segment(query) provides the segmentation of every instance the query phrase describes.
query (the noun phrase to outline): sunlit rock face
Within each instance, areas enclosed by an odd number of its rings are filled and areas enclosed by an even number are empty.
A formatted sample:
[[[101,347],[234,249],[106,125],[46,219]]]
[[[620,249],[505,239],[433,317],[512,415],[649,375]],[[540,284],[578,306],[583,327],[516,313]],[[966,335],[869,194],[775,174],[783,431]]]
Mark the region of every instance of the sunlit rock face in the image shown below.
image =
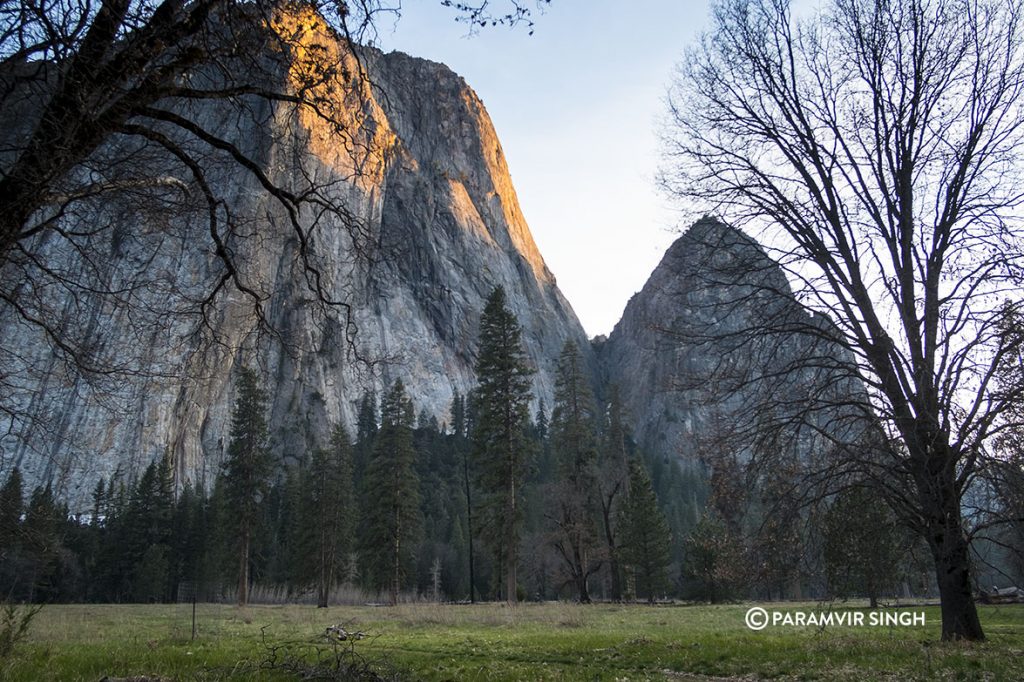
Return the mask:
[[[851,356],[835,343],[830,321],[799,306],[782,270],[751,237],[712,218],[703,218],[673,243],[641,291],[633,296],[609,338],[598,347],[604,382],[617,384],[639,444],[650,453],[696,465],[704,455],[732,451],[743,460],[757,449],[788,448],[801,459],[826,456],[834,446],[855,441],[871,426],[864,419],[865,396],[863,386],[854,373]]]
[[[163,102],[239,148],[277,185],[297,191],[311,177],[327,198],[345,206],[353,220],[321,215],[311,256],[329,298],[347,305],[322,307],[315,302],[290,216],[261,187],[256,177],[222,155],[206,153],[207,182],[225,202],[219,209],[221,238],[244,268],[239,281],[265,299],[266,326],[258,323],[251,297],[230,284],[202,306],[225,271],[215,252],[203,195],[193,178],[163,150],[133,139],[120,139],[96,157],[111,182],[136,183],[139,177],[156,180],[142,201],[136,193],[111,193],[62,217],[62,228],[90,227],[74,249],[52,233],[40,234],[31,249],[83,287],[67,288],[24,278],[32,264],[11,264],[0,275],[24,310],[85,344],[88,357],[113,374],[79,373],[39,327],[0,307],[0,478],[19,465],[32,485],[46,480],[71,501],[73,511],[85,510],[95,482],[119,469],[129,479],[154,458],[170,453],[180,483],[210,486],[228,444],[233,382],[240,364],[256,367],[267,389],[273,450],[282,463],[302,457],[323,442],[332,422],[353,427],[361,395],[402,379],[418,411],[445,423],[453,394],[473,388],[479,315],[492,288],[501,284],[520,323],[534,375],[534,396],[552,409],[557,357],[568,339],[581,348],[598,396],[617,383],[638,440],[649,452],[691,463],[730,410],[740,410],[758,395],[739,389],[731,397],[709,396],[699,379],[716,366],[777,367],[788,355],[767,358],[763,347],[694,341],[695,336],[733,332],[760,323],[772,310],[801,315],[777,266],[747,237],[714,221],[701,221],[674,244],[606,342],[592,345],[543,261],[521,212],[497,135],[479,97],[445,66],[398,53],[346,52],[312,14],[300,13],[276,16],[271,27],[295,46],[291,52],[266,58],[280,86],[302,89],[319,73],[302,59],[308,55],[337,66],[344,85],[308,90],[334,121],[343,123],[344,135],[316,115],[262,100]],[[815,373],[793,372],[785,393],[797,397],[815,389]],[[0,128],[18,131],[34,104],[28,97],[11,123]],[[123,159],[127,148],[132,164],[102,166],[105,155]],[[306,228],[317,218],[307,210],[296,218]],[[724,268],[741,276],[707,279]]]
[[[109,281],[143,280],[128,306],[113,306],[87,294],[64,297],[57,291],[36,292],[49,317],[95,341],[100,357],[115,358],[130,371],[112,377],[84,379],[68,369],[38,330],[4,311],[0,342],[19,351],[18,366],[6,368],[7,404],[16,407],[10,433],[0,440],[3,472],[20,465],[31,482],[47,480],[82,506],[97,479],[120,468],[127,476],[168,450],[181,480],[209,485],[227,446],[234,371],[242,363],[257,367],[270,394],[269,411],[274,450],[282,460],[300,456],[322,442],[331,422],[353,425],[359,396],[401,377],[419,410],[444,423],[454,391],[466,393],[472,386],[480,311],[493,286],[502,285],[522,326],[526,351],[535,369],[534,395],[552,405],[555,362],[565,341],[572,339],[589,354],[585,333],[541,257],[522,214],[498,139],[482,102],[466,83],[444,66],[398,53],[361,52],[358,61],[332,40],[313,16],[280,16],[274,29],[298,36],[303,49],[324,51],[366,78],[359,89],[322,93],[338,118],[347,118],[358,133],[343,143],[316,117],[257,102],[238,110],[216,102],[170,103],[261,161],[263,171],[286,187],[300,157],[303,169],[347,205],[365,229],[362,249],[373,248],[372,261],[355,258],[352,234],[328,218],[317,230],[316,257],[331,295],[352,305],[350,327],[343,307],[318,312],[297,257],[295,234],[282,209],[262,193],[255,178],[229,163],[211,163],[208,179],[228,200],[227,208],[242,228],[228,241],[249,266],[246,283],[270,297],[265,309],[271,333],[261,333],[248,296],[233,290],[220,294],[205,313],[211,329],[197,336],[196,306],[223,271],[214,255],[202,206],[139,207],[113,199],[69,220],[103,221],[104,278]],[[85,267],[56,243],[39,248],[72,269]],[[149,168],[166,165],[167,174],[194,188],[190,178],[157,152]],[[281,78],[300,84],[304,66],[295,60]],[[354,355],[387,362],[371,368]],[[356,329],[353,344],[346,341],[346,329]]]

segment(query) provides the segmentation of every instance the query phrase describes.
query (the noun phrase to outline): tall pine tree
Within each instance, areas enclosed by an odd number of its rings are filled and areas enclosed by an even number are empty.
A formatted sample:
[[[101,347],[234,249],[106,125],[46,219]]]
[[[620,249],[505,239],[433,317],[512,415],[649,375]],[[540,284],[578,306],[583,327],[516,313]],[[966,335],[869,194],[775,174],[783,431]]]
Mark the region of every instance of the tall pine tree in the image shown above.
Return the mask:
[[[900,574],[897,567],[904,564],[908,539],[898,526],[895,516],[882,497],[871,486],[857,485],[840,491],[824,515],[822,526],[824,563],[831,595],[844,598],[856,594],[868,596],[871,608],[877,608],[879,597],[899,582]]]
[[[28,592],[28,601],[45,600],[53,591],[53,575],[56,568],[61,540],[60,534],[66,517],[54,497],[50,484],[43,486],[38,486],[31,495],[26,509],[24,521],[21,526],[27,560],[26,573]]]
[[[595,521],[598,515],[597,484],[596,476],[597,448],[595,433],[595,410],[578,347],[571,340],[566,342],[559,359],[556,378],[555,402],[551,422],[551,442],[557,457],[559,475],[551,501],[552,509],[551,515],[556,527],[553,543],[576,589],[578,599],[582,604],[591,602],[588,580],[601,567],[601,561],[595,556],[598,543]]]
[[[468,563],[468,579],[470,602],[475,604],[475,562],[473,542],[474,535],[473,514],[473,478],[471,474],[470,451],[468,439],[469,423],[466,398],[455,391],[450,411],[453,425],[452,446],[456,451],[461,466],[462,484],[466,505],[466,525],[467,529],[465,541],[467,545],[466,551]]]
[[[312,577],[317,587],[317,604],[320,609],[328,607],[330,588],[337,582],[343,562],[352,547],[354,500],[352,476],[352,447],[348,434],[343,425],[338,424],[332,430],[328,447],[315,450],[308,468],[305,473],[302,489],[301,526],[305,535],[304,548],[307,554],[303,563],[313,573]]]
[[[151,462],[130,494],[127,509],[124,516],[120,542],[125,553],[124,560],[128,565],[129,596],[135,601],[142,602],[163,601],[170,597],[170,550],[171,524],[174,508],[173,481],[169,459],[166,455],[158,462]]]
[[[18,535],[24,503],[23,481],[19,468],[15,467],[12,471],[0,492],[0,558],[9,549],[15,545]]]
[[[15,589],[22,578],[22,559],[20,550],[22,530],[22,513],[24,509],[24,499],[23,482],[20,470],[16,467],[12,471],[0,492],[0,595],[6,596],[15,594]]]
[[[238,574],[237,602],[241,607],[248,603],[250,554],[259,516],[259,504],[268,491],[273,465],[268,446],[268,432],[265,414],[267,397],[259,382],[256,371],[242,366],[237,383],[237,396],[232,414],[230,440],[226,459],[222,465],[221,480],[226,509],[230,511],[223,520],[228,528],[233,531]]]
[[[529,466],[530,452],[528,435],[530,391],[532,370],[528,367],[521,339],[521,328],[514,314],[508,309],[504,290],[499,285],[489,297],[480,321],[479,355],[476,367],[478,385],[474,393],[476,414],[473,438],[481,486],[484,493],[492,548],[505,572],[505,598],[511,605],[517,602],[517,573],[522,511],[521,506],[522,484]]]
[[[622,557],[635,579],[637,596],[646,595],[649,603],[653,603],[655,597],[667,586],[667,572],[670,561],[670,530],[664,515],[659,508],[650,478],[641,463],[634,459],[630,462],[628,495],[622,507],[621,535],[624,539]]]
[[[375,438],[374,450],[363,479],[363,509],[367,517],[366,527],[361,542],[361,552],[369,578],[377,590],[387,589],[390,603],[395,605],[404,580],[420,522],[419,495],[419,480],[415,470],[415,451],[413,445],[413,407],[401,380],[396,380],[381,402],[381,424]]]

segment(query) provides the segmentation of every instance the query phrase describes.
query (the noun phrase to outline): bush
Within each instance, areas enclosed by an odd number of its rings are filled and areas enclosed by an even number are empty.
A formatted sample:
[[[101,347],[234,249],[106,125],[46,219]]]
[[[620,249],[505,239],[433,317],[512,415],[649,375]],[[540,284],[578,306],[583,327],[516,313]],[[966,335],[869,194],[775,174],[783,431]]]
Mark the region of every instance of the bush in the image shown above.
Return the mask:
[[[32,620],[42,607],[41,605],[19,605],[9,601],[5,601],[0,608],[0,660],[4,660],[11,656],[16,645],[27,635],[30,624]]]

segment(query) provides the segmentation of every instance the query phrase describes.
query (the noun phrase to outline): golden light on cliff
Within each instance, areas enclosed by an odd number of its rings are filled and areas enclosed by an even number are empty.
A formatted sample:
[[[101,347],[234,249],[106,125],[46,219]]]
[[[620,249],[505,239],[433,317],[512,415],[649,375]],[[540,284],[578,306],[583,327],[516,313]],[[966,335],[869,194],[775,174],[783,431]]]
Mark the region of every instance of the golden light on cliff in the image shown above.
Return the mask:
[[[297,106],[289,107],[286,113],[295,117],[296,131],[306,134],[306,148],[320,161],[349,181],[364,186],[371,186],[382,182],[388,158],[397,140],[375,98],[365,68],[344,38],[337,36],[320,16],[307,7],[286,6],[275,13],[269,25],[288,61],[288,90],[298,99]]]

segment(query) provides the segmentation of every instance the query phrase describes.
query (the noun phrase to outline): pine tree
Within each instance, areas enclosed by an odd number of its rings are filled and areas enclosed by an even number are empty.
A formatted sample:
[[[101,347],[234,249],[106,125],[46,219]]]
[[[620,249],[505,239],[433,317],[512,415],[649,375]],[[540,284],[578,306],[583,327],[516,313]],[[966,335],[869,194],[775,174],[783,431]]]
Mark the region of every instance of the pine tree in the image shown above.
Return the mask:
[[[0,492],[0,595],[7,597],[13,594],[22,578],[22,554],[20,549],[22,532],[22,515],[24,507],[23,481],[19,470],[16,466],[12,471]]]
[[[715,603],[731,598],[741,586],[747,573],[742,538],[735,537],[725,522],[712,510],[708,510],[691,531],[684,544],[684,558],[682,569],[684,584],[691,597]]]
[[[396,381],[383,399],[381,406],[381,424],[375,438],[375,446],[363,480],[363,510],[367,517],[366,529],[360,544],[369,579],[377,590],[388,589],[390,604],[396,604],[410,558],[420,520],[419,497],[419,481],[415,469],[415,451],[413,445],[413,406],[400,379]]]
[[[624,539],[622,557],[635,576],[637,595],[646,594],[649,603],[653,603],[656,596],[667,585],[667,571],[670,560],[670,533],[667,521],[658,506],[656,497],[648,474],[638,461],[632,460],[629,466],[629,480],[628,495],[622,506],[621,535]]]
[[[0,556],[15,545],[18,535],[24,503],[23,481],[19,468],[15,467],[12,471],[0,492]]]
[[[22,526],[25,549],[29,567],[27,572],[29,593],[28,600],[44,599],[52,590],[53,585],[51,581],[56,565],[60,543],[60,532],[62,523],[60,506],[55,501],[50,485],[36,487],[30,498]]]
[[[469,425],[467,410],[467,400],[456,391],[454,395],[451,410],[453,425],[453,445],[460,460],[462,477],[462,484],[466,505],[467,547],[466,552],[468,563],[468,577],[470,602],[475,603],[476,590],[475,561],[473,543],[474,534],[473,515],[473,477],[471,473],[469,442],[467,438]]]
[[[357,417],[356,440],[353,450],[353,479],[357,489],[361,483],[374,449],[374,442],[378,429],[378,416],[376,395],[371,391],[365,391],[360,401]]]
[[[226,506],[231,512],[223,520],[234,533],[235,554],[238,568],[238,605],[245,606],[248,600],[250,557],[251,545],[257,529],[260,502],[268,491],[273,465],[268,446],[268,434],[265,414],[266,394],[260,385],[255,371],[243,366],[239,374],[236,400],[232,414],[230,440],[225,461],[222,466],[221,479]]]
[[[823,532],[823,553],[831,595],[844,598],[859,593],[869,598],[871,608],[877,608],[879,598],[885,590],[894,586],[899,580],[898,568],[905,557],[907,540],[899,530],[894,514],[883,499],[873,489],[866,486],[855,486],[840,492],[824,515]]]
[[[611,581],[611,597],[615,602],[623,598],[622,575],[619,557],[617,518],[619,506],[627,485],[626,432],[620,395],[617,385],[610,386],[606,424],[598,476],[598,493],[601,512],[601,522]]]
[[[274,482],[262,507],[262,522],[254,546],[254,553],[258,560],[253,560],[254,582],[257,575],[263,577],[270,583],[287,587],[289,593],[308,577],[310,563],[308,555],[310,544],[307,540],[309,529],[305,528],[301,512],[306,474],[305,468],[300,464],[285,467],[284,474]]]
[[[128,572],[133,566],[126,556],[127,544],[125,540],[126,531],[124,522],[128,506],[129,492],[119,466],[111,475],[106,485],[102,489],[99,485],[94,492],[94,511],[100,522],[97,537],[97,547],[93,572],[93,584],[94,594],[102,601],[121,601],[127,598],[128,582]]]
[[[163,600],[169,597],[169,547],[174,506],[173,489],[169,459],[165,456],[159,463],[151,461],[130,494],[119,538],[127,571],[131,597],[134,601],[147,602]]]
[[[530,378],[533,372],[528,366],[521,339],[521,329],[513,313],[507,308],[504,289],[498,286],[489,297],[481,318],[479,353],[476,369],[478,383],[475,393],[476,420],[473,437],[481,488],[487,497],[485,502],[490,530],[489,539],[499,564],[505,570],[505,598],[510,605],[517,602],[517,573],[522,511],[521,506],[522,484],[529,466],[530,452],[527,431],[529,424]]]
[[[343,425],[339,424],[332,429],[329,447],[315,450],[305,475],[302,490],[302,527],[306,534],[308,551],[302,560],[314,573],[313,578],[317,586],[317,606],[327,608],[330,589],[338,580],[343,563],[352,547],[354,496],[352,477],[352,448],[348,434]]]
[[[203,508],[206,502],[202,494],[194,489],[191,484],[186,482],[176,502],[172,532],[170,541],[172,550],[172,576],[175,594],[179,600],[183,595],[177,594],[177,585],[183,582],[191,584],[193,592],[198,595],[199,585],[203,578],[206,543],[206,527]],[[184,596],[191,598],[192,592]]]
[[[450,412],[452,423],[452,436],[466,438],[466,399],[455,389],[450,407]]]
[[[540,398],[534,422],[534,427],[538,448],[537,464],[534,476],[538,482],[548,482],[557,477],[557,461],[552,448],[550,436],[551,435],[550,422],[546,405],[544,399]]]
[[[96,485],[92,496],[93,504],[90,521],[90,525],[97,528],[103,525],[103,516],[105,512],[106,492],[105,485],[105,481],[101,476]]]
[[[582,358],[575,343],[567,341],[560,356],[556,376],[555,402],[551,423],[551,441],[559,466],[559,478],[551,503],[553,508],[551,516],[557,528],[553,543],[576,588],[578,600],[582,603],[590,603],[588,578],[600,568],[601,562],[594,556],[597,543],[595,523],[598,512],[596,471],[597,447],[594,431],[595,413],[590,390],[583,371]]]

